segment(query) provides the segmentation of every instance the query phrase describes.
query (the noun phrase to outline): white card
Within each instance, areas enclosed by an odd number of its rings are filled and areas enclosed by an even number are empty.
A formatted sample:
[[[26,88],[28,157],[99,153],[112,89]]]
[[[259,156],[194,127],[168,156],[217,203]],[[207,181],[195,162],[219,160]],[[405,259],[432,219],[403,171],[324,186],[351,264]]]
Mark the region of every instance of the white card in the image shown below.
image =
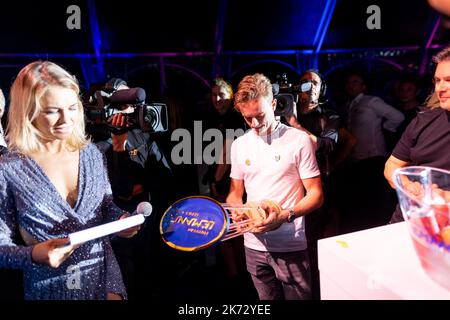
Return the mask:
[[[88,241],[98,238],[130,228],[141,224],[145,221],[145,217],[141,214],[137,214],[132,216],[101,225],[73,233],[69,234],[70,244],[73,245],[81,244]]]

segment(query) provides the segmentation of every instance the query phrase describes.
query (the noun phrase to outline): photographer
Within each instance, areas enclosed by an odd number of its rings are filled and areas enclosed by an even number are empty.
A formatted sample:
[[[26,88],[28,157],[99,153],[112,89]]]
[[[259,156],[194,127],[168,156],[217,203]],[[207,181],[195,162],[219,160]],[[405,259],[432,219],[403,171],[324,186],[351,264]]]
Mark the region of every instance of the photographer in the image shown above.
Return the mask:
[[[310,137],[316,148],[316,154],[322,178],[328,177],[332,169],[330,155],[335,149],[339,136],[340,120],[338,115],[329,107],[329,103],[325,99],[326,89],[326,85],[321,77],[316,71],[308,70],[303,73],[300,77],[298,100],[294,113],[287,116],[286,119],[291,126],[306,132]]]
[[[145,291],[147,295],[150,288],[156,287],[151,283],[155,280],[149,276],[159,273],[154,270],[158,265],[155,258],[159,251],[161,240],[158,232],[159,218],[170,203],[170,183],[172,176],[170,167],[164,155],[160,150],[156,142],[152,140],[149,133],[144,131],[140,128],[129,128],[127,119],[134,111],[135,105],[125,104],[120,106],[120,112],[114,114],[107,120],[117,131],[111,132],[109,139],[97,142],[98,146],[106,154],[108,171],[115,203],[123,209],[132,212],[140,202],[145,201],[151,202],[153,209],[151,216],[147,218],[143,230],[132,240],[113,239],[112,243],[119,262],[130,299],[135,299]],[[107,83],[107,87],[115,92],[129,88],[123,79],[113,78]]]
[[[4,138],[4,134],[3,127],[1,121],[2,117],[4,113],[5,105],[5,98],[1,89],[0,90],[0,155],[6,152],[6,143]]]

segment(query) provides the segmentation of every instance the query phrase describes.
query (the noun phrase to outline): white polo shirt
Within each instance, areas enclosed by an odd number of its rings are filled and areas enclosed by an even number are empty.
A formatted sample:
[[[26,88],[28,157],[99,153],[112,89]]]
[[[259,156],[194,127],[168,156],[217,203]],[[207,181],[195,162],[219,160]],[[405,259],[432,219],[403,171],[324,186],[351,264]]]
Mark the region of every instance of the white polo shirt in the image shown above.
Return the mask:
[[[248,202],[259,201],[266,199],[277,201],[283,209],[291,208],[304,197],[304,187],[301,180],[320,176],[320,172],[316,162],[315,151],[309,136],[304,132],[279,123],[270,136],[258,136],[252,129],[234,141],[231,148],[231,178],[244,181]],[[303,250],[307,248],[303,217],[299,217],[292,223],[284,223],[278,229],[262,234],[244,233],[244,242],[245,246],[255,250],[264,251],[283,252]]]

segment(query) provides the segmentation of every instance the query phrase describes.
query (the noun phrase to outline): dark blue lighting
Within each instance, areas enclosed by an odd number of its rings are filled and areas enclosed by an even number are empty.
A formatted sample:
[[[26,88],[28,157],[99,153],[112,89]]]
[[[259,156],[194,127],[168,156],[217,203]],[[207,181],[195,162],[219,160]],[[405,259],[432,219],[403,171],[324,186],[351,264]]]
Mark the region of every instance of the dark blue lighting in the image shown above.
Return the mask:
[[[326,34],[336,5],[336,0],[327,0],[326,6],[319,25],[318,31],[316,36],[318,36],[317,44],[315,38],[314,44],[316,52],[320,52]]]
[[[94,0],[88,0],[89,19],[91,32],[92,41],[94,50],[95,56],[97,60],[96,68],[97,72],[97,76],[99,79],[103,79],[105,74],[103,64],[101,53],[101,37],[96,8]]]

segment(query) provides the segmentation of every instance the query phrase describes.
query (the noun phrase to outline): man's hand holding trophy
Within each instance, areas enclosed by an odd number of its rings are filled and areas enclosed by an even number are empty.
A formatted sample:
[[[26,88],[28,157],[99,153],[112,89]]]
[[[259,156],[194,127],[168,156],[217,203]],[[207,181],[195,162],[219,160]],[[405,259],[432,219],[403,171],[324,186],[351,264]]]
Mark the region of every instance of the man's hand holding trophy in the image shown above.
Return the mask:
[[[203,249],[221,241],[225,241],[232,238],[239,236],[246,232],[261,233],[276,229],[286,220],[282,216],[283,210],[277,202],[272,200],[263,200],[259,202],[249,202],[245,204],[240,204],[220,203],[208,197],[200,196],[195,196],[182,199],[176,202],[166,210],[162,218],[160,226],[160,231],[164,241],[170,246],[176,249],[186,251],[195,251]]]

